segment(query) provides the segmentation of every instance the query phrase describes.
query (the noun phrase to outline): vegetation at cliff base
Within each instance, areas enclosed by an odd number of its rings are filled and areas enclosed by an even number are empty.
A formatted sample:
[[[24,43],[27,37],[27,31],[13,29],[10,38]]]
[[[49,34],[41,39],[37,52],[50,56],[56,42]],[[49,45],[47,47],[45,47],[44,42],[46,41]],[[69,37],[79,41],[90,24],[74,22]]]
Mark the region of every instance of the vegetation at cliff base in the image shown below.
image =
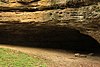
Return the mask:
[[[8,49],[0,48],[0,67],[46,67],[46,64],[43,59],[35,58],[28,55],[19,51],[12,50]]]

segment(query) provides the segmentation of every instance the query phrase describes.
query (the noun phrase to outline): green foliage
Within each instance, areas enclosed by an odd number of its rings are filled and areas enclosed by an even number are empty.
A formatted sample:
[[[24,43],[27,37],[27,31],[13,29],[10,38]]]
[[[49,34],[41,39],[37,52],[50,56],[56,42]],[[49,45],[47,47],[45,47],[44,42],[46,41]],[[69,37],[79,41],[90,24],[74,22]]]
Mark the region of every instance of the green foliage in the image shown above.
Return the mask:
[[[100,12],[100,9],[99,9],[97,10],[96,11],[96,12]]]
[[[46,64],[42,62],[44,61],[41,59],[30,57],[30,56],[26,54],[21,52],[8,49],[6,49],[0,48],[0,67],[46,67]]]

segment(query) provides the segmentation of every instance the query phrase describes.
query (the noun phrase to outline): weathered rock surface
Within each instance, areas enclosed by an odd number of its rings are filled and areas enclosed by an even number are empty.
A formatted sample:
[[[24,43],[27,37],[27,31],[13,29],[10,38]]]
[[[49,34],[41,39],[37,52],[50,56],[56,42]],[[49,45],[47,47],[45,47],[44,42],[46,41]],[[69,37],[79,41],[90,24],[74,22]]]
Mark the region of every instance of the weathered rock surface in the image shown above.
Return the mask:
[[[0,26],[11,23],[15,24],[16,23],[22,23],[27,25],[28,23],[36,26],[46,25],[61,26],[67,27],[73,29],[79,30],[81,33],[89,35],[95,39],[100,43],[100,1],[98,0],[84,0],[80,1],[76,0],[69,1],[71,0],[25,0],[25,1],[23,0],[19,2],[19,0],[18,1],[12,0],[10,0],[6,2],[0,2],[0,24],[1,22]],[[24,2],[26,3],[23,3]]]
[[[23,11],[27,10],[25,11],[29,10],[34,11],[38,10],[53,9],[61,8],[70,7],[79,7],[85,5],[83,6],[94,4],[98,2],[98,0],[79,0],[81,1],[77,0],[1,0],[0,4],[1,2],[0,6],[0,10],[8,11],[15,10],[23,10]]]

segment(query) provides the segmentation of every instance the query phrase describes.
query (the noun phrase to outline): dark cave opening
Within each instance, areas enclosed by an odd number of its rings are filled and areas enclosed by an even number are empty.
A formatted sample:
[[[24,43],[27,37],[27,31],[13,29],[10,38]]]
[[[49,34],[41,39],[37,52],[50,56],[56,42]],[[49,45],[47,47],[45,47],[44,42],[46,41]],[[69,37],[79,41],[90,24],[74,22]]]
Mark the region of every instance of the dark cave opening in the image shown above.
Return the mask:
[[[67,27],[53,26],[43,25],[45,26],[34,26],[30,24],[25,25],[21,24],[14,24],[16,25],[11,24],[9,25],[0,26],[0,44],[7,44],[20,46],[33,47],[47,48],[60,49],[68,50],[79,51],[94,52],[92,51],[99,53],[100,51],[100,45],[96,40],[89,36],[81,33],[77,30],[68,28]]]

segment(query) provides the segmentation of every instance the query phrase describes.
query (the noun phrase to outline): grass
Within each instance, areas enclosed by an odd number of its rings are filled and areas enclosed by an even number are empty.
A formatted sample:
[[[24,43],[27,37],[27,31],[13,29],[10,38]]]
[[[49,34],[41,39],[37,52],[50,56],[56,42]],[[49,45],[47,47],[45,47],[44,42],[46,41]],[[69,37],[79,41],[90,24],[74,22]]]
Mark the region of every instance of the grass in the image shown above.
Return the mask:
[[[33,58],[35,57],[30,57],[30,56],[26,54],[21,52],[8,49],[0,48],[0,67],[46,67],[46,64],[43,59]]]

